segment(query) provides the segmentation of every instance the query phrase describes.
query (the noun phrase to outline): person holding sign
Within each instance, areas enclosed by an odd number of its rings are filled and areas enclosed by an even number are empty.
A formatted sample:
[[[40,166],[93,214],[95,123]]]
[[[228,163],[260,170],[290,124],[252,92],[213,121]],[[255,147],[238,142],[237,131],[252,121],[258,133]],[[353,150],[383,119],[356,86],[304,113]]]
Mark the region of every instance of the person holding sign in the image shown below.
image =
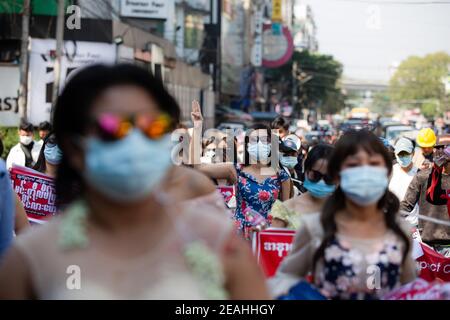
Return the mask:
[[[85,68],[73,76],[65,86],[57,101],[54,116],[55,136],[63,153],[56,179],[57,201],[69,206],[46,224],[19,237],[0,267],[0,298],[81,299],[267,299],[268,295],[263,276],[249,248],[235,234],[226,214],[222,199],[222,208],[198,199],[216,189],[208,178],[191,169],[173,165],[171,155],[171,133],[179,122],[180,110],[175,100],[167,91],[162,82],[143,69],[133,65],[94,65]]]
[[[313,277],[313,283],[328,299],[379,299],[400,285],[414,280],[417,275],[415,262],[411,254],[411,239],[409,235],[410,226],[399,215],[399,200],[388,188],[389,178],[392,168],[390,155],[379,139],[369,131],[348,132],[338,141],[328,163],[328,173],[338,187],[334,193],[327,199],[321,213],[302,215],[299,229],[296,234],[290,254],[284,259],[270,285],[274,296],[283,295],[311,272]]]

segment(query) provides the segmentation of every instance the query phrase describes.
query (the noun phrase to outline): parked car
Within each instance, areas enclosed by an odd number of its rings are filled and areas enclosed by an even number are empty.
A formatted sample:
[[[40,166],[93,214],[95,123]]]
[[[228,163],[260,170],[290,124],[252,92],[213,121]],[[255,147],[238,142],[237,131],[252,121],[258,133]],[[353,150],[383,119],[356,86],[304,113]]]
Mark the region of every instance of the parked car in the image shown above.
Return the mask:
[[[244,123],[241,123],[237,122],[238,123],[231,122],[222,122],[224,123],[220,123],[217,127],[217,129],[222,130],[228,129],[232,129],[240,131],[244,131],[248,128],[247,127]]]
[[[260,123],[265,123],[265,124],[270,126],[270,125],[274,119],[278,117],[281,115],[276,112],[261,112],[257,111],[259,112],[252,112],[251,115],[252,116],[254,121]]]
[[[415,139],[415,134],[416,136],[417,131],[414,127],[410,126],[400,125],[390,125],[385,128],[385,133],[384,137],[388,140],[391,145],[394,145],[398,138],[405,136],[406,137],[413,139]]]
[[[339,129],[342,131],[357,130],[367,129],[368,130],[373,130],[374,128],[374,122],[368,119],[353,119],[353,118],[347,120],[341,124]]]

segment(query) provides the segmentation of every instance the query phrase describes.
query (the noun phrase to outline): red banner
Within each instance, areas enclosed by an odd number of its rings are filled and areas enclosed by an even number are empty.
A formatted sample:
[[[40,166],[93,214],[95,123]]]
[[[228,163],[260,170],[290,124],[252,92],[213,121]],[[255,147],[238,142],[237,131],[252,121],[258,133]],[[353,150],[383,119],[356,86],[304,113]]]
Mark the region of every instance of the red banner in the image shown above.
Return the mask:
[[[403,286],[391,292],[384,297],[383,296],[383,300],[448,300],[450,297],[450,284],[446,283],[440,283],[434,282],[430,283],[423,279],[419,278],[414,281]]]
[[[292,247],[292,243],[295,235],[295,230],[276,228],[270,228],[254,234],[253,239],[253,251],[256,256],[259,263],[267,277],[270,277],[274,275],[284,257],[287,256]]]
[[[420,277],[428,281],[432,281],[438,279],[446,282],[450,282],[450,258],[447,258],[442,255],[438,253],[428,246],[422,243],[420,243],[423,253],[424,254],[417,258],[417,262],[419,266],[420,272]]]
[[[55,203],[56,197],[54,180],[46,175],[25,167],[13,166],[10,172],[13,188],[16,193],[19,197],[23,204],[29,220],[33,223],[44,223],[46,219],[56,214],[56,207]]]
[[[218,186],[217,188],[223,196],[225,201],[225,202],[229,208],[235,208],[236,204],[235,193],[235,188],[232,184],[231,186]]]

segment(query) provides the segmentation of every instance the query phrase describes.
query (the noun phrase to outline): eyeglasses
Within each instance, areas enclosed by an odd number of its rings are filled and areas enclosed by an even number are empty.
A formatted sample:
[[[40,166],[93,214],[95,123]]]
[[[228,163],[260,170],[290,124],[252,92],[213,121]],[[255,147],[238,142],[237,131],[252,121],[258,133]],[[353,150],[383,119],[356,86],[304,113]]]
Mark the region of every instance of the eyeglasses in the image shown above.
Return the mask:
[[[108,113],[104,113],[94,120],[94,124],[101,139],[108,141],[112,141],[119,140],[127,136],[131,132],[133,128],[139,128],[149,139],[158,139],[167,133],[171,131],[171,118],[165,113],[155,118],[146,114],[137,114],[133,116],[124,117],[117,115]]]
[[[310,181],[316,183],[323,179],[326,184],[330,185],[334,184],[333,181],[333,179],[327,174],[323,174],[320,172],[315,170],[311,170],[307,172],[308,178]]]

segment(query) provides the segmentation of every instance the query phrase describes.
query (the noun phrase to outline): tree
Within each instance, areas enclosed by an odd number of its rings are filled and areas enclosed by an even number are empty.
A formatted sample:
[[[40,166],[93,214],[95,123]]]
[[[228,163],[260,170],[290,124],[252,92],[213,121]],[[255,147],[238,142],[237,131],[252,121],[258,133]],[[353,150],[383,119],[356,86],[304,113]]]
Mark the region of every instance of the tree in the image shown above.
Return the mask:
[[[311,53],[308,51],[296,51],[289,62],[283,66],[276,69],[267,69],[266,75],[272,85],[276,85],[283,88],[282,96],[292,98],[292,88],[295,84],[299,103],[295,106],[298,112],[302,108],[311,108],[314,106],[320,106],[322,112],[329,113],[335,113],[344,107],[344,101],[338,82],[342,74],[343,68],[342,64],[334,59],[332,56],[315,53]],[[296,65],[295,80],[293,70],[294,62]]]
[[[409,106],[413,103],[418,103],[421,107],[423,113],[427,113],[429,116],[433,116],[442,111],[437,108],[438,105],[444,105],[445,90],[442,81],[443,77],[447,75],[448,67],[450,64],[450,55],[444,52],[436,52],[438,53],[429,54],[423,57],[412,56],[403,61],[390,81],[389,91],[391,99],[400,106]]]
[[[391,99],[389,95],[389,93],[383,91],[381,92],[376,92],[373,99],[372,106],[372,111],[377,113],[380,114],[387,115],[392,112]]]

